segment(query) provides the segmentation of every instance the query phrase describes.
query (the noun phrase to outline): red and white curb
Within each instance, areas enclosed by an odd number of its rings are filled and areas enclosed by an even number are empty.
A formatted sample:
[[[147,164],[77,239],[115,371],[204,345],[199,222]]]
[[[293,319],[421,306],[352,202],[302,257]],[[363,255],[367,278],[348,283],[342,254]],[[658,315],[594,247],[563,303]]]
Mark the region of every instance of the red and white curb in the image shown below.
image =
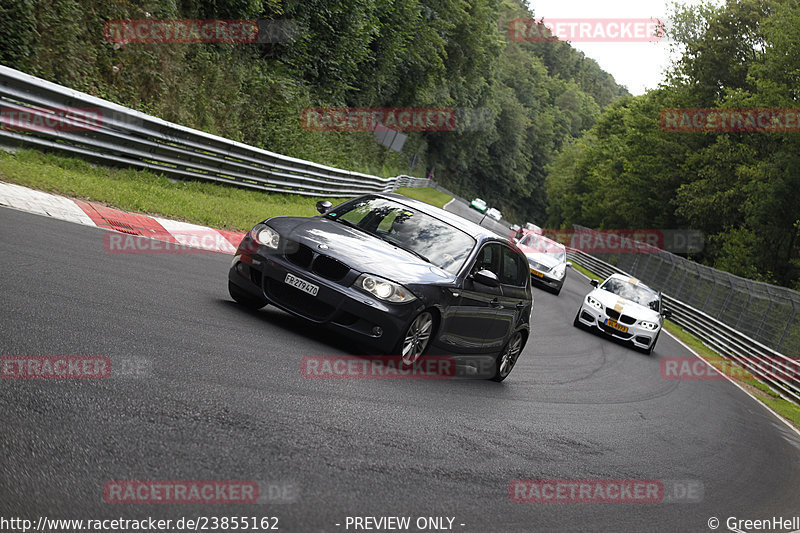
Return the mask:
[[[22,186],[0,182],[0,205],[76,223],[103,228],[139,238],[144,237],[185,247],[208,251],[233,254],[245,233],[217,229],[178,221],[127,212],[86,201],[71,199],[27,188]],[[118,251],[125,252],[127,247],[142,250],[141,242],[127,242],[121,238],[111,243],[119,247]],[[164,251],[164,249],[153,246],[152,248]]]

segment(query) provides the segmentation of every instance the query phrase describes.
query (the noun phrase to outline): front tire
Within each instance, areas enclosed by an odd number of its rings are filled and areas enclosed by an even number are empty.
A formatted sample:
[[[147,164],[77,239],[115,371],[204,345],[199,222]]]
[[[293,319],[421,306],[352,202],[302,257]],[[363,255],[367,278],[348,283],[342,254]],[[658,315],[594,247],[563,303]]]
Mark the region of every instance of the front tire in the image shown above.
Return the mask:
[[[522,332],[517,331],[511,337],[496,360],[496,371],[495,376],[491,379],[496,382],[502,382],[510,373],[513,369],[523,348],[523,337]]]
[[[435,328],[435,320],[433,314],[429,311],[423,311],[413,319],[399,341],[393,353],[400,354],[403,365],[413,365],[426,350],[430,344]]]
[[[248,293],[229,280],[228,283],[228,288],[230,296],[239,304],[249,309],[256,310],[260,309],[267,305],[267,299],[260,299]]]

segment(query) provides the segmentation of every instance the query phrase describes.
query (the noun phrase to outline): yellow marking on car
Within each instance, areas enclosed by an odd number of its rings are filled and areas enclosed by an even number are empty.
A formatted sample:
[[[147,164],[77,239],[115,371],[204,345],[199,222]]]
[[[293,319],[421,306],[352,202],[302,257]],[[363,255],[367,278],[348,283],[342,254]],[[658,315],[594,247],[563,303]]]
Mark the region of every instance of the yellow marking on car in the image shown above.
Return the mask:
[[[639,283],[639,280],[635,278],[630,278],[628,279],[629,283],[630,283],[635,285]]]

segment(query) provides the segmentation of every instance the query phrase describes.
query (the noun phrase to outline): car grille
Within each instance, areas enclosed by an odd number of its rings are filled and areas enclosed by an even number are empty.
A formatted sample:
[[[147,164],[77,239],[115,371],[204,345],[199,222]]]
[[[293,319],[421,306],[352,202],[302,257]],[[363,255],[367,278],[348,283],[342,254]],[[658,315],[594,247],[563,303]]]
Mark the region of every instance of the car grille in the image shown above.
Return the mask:
[[[322,255],[318,255],[313,263],[312,270],[321,276],[332,281],[340,281],[349,273],[350,269],[348,266],[335,259]]]
[[[292,241],[288,241],[287,247],[291,252],[284,253],[284,257],[289,261],[299,267],[307,271],[311,271],[331,281],[338,282],[344,279],[350,271],[350,267],[343,263],[337,260],[325,255],[315,253],[311,248],[303,244]]]
[[[268,296],[276,302],[301,315],[316,320],[325,320],[335,311],[334,307],[321,301],[317,298],[291,286],[279,281],[268,279],[265,285],[265,291]]]
[[[606,313],[610,318],[619,322],[623,324],[630,325],[634,324],[636,322],[635,318],[628,315],[622,315],[617,311],[611,308],[607,308]]]
[[[298,243],[291,242],[286,245],[290,249],[297,248],[290,253],[286,253],[285,256],[287,260],[300,267],[307,270],[310,266],[314,256],[313,251],[308,246]]]

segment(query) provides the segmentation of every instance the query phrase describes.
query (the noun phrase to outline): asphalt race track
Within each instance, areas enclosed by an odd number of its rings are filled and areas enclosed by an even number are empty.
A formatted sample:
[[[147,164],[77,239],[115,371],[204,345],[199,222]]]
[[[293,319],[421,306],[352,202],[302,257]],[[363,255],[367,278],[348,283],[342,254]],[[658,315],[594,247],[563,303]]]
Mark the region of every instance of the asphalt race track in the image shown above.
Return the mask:
[[[343,532],[346,516],[455,516],[453,530],[467,532],[556,531],[707,532],[709,517],[770,518],[800,515],[800,438],[760,405],[728,381],[670,381],[660,377],[659,359],[689,354],[673,339],[663,334],[652,357],[572,327],[572,319],[589,284],[573,272],[559,297],[535,289],[534,333],[511,376],[503,383],[460,380],[331,380],[302,378],[299,363],[304,356],[353,354],[350,342],[312,327],[272,307],[250,313],[230,301],[225,281],[231,257],[217,254],[106,254],[101,230],[2,208],[0,212],[1,314],[0,355],[108,355],[113,363],[112,376],[103,380],[1,380],[0,389],[0,515],[28,518],[178,518],[182,516],[278,516],[282,532]],[[703,484],[702,501],[691,503],[513,503],[509,498],[509,483],[515,479],[686,479]],[[294,488],[294,501],[259,505],[117,505],[104,502],[103,487],[109,480],[253,480]]]

